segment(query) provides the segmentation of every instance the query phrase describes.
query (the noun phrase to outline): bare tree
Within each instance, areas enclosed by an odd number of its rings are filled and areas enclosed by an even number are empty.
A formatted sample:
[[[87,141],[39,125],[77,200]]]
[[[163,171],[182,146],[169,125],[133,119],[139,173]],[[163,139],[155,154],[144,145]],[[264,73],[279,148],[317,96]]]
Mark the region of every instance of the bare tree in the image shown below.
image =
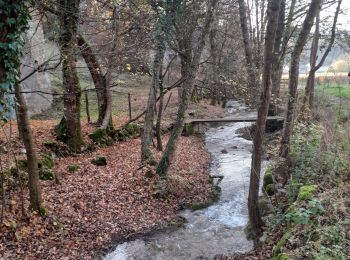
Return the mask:
[[[259,238],[262,233],[261,229],[262,223],[258,205],[259,187],[261,166],[262,146],[264,141],[266,121],[271,93],[271,81],[273,56],[277,27],[279,22],[279,10],[282,0],[270,0],[268,6],[268,22],[265,35],[264,62],[262,84],[262,91],[260,99],[260,104],[258,110],[258,114],[253,142],[253,150],[251,168],[249,194],[248,198],[249,220],[252,234],[256,245],[259,240]]]
[[[308,39],[308,36],[312,27],[320,5],[322,0],[312,0],[302,26],[292,53],[291,58],[290,68],[289,75],[289,83],[288,87],[289,91],[288,96],[288,101],[285,119],[280,151],[280,155],[285,158],[287,158],[289,154],[290,142],[290,138],[292,133],[293,127],[294,115],[297,99],[297,92],[299,73],[299,66],[300,56],[305,45]]]
[[[36,211],[40,212],[42,205],[41,186],[40,188],[39,177],[38,162],[35,147],[33,140],[33,135],[31,130],[27,111],[27,107],[22,93],[21,92],[21,88],[19,84],[15,84],[15,92],[16,102],[17,122],[19,133],[25,147],[28,164],[28,175],[29,177],[28,184],[30,199],[30,208]]]
[[[253,58],[253,52],[249,35],[248,23],[247,14],[247,10],[245,2],[245,0],[238,0],[239,6],[239,11],[241,26],[242,36],[243,38],[244,48],[246,59],[246,64],[248,72],[248,83],[250,90],[252,100],[254,101],[257,96],[259,92],[259,76],[257,68]]]
[[[307,108],[311,111],[313,104],[314,91],[315,79],[315,75],[318,69],[323,66],[323,64],[328,55],[331,50],[335,40],[336,34],[336,29],[338,17],[340,10],[342,0],[338,0],[338,4],[334,15],[332,28],[331,33],[331,37],[329,41],[328,45],[323,55],[318,64],[316,64],[320,34],[319,32],[320,22],[320,12],[321,6],[318,12],[316,18],[316,26],[314,34],[311,52],[310,57],[310,71],[308,76],[307,83],[305,89],[305,95],[303,101],[303,112]]]
[[[196,34],[196,27],[199,18],[198,11],[200,8],[200,1],[195,1],[188,4],[186,0],[175,6],[171,6],[173,11],[174,10],[178,12],[172,14],[174,15],[174,24],[178,51],[181,61],[181,74],[183,79],[184,79],[182,87],[181,98],[178,109],[177,116],[172,132],[157,168],[157,173],[162,176],[166,176],[170,164],[174,155],[176,147],[176,143],[183,129],[184,125],[185,114],[188,106],[189,100],[193,90],[193,87],[200,61],[201,55],[205,45],[205,39],[210,30],[218,0],[209,0],[206,9],[204,22],[198,37],[194,41],[194,37]]]
[[[82,35],[79,35],[77,43],[78,43],[81,53],[86,63],[89,70],[96,89],[98,108],[98,114],[97,125],[101,125],[105,116],[107,107],[107,93],[106,78],[103,72],[100,64],[97,57],[89,44]]]

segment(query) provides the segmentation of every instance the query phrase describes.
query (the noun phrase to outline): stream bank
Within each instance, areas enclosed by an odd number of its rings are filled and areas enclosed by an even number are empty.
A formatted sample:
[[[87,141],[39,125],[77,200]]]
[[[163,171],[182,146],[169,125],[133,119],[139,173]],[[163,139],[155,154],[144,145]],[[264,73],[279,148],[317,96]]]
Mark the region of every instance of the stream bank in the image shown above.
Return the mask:
[[[195,259],[202,256],[211,257],[218,255],[231,255],[238,252],[246,252],[252,249],[252,243],[246,239],[244,229],[248,221],[247,199],[248,195],[252,142],[241,137],[237,130],[248,126],[252,123],[229,123],[219,126],[210,128],[205,134],[205,142],[206,148],[212,156],[211,175],[224,177],[219,185],[222,191],[220,199],[215,203],[207,208],[195,211],[184,210],[179,215],[187,220],[186,225],[173,232],[158,233],[118,245],[115,250],[105,256],[105,260],[140,259],[178,260],[187,259]],[[237,101],[231,101],[227,104],[226,115],[251,116],[256,116],[255,112],[250,111]]]

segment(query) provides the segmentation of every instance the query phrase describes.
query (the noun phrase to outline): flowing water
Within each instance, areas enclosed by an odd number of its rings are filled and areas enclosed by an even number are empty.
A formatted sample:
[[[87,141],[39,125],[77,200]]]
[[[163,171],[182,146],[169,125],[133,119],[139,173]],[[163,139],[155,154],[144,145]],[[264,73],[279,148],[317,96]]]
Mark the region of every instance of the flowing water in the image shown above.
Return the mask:
[[[243,127],[249,126],[252,123],[227,123],[220,126],[211,128],[206,132],[205,137],[206,147],[212,156],[211,174],[224,177],[220,184],[222,191],[221,198],[214,204],[205,209],[194,211],[186,210],[180,213],[187,221],[186,226],[173,232],[166,232],[157,234],[121,244],[116,247],[114,251],[105,256],[105,260],[143,259],[152,260],[180,260],[195,259],[200,256],[211,257],[222,254],[229,254],[248,251],[252,248],[252,243],[246,239],[244,228],[248,220],[247,199],[248,193],[252,142],[241,138],[236,131]],[[238,116],[255,116],[256,113],[247,111],[245,107],[236,101],[230,101],[227,105],[226,114]]]

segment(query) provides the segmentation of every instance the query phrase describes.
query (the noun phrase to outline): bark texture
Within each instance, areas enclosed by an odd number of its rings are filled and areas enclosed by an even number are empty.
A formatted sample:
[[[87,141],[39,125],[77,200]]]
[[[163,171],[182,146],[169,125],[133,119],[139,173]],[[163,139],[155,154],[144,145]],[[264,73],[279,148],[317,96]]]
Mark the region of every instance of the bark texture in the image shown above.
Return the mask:
[[[178,28],[177,36],[177,40],[179,48],[181,63],[181,72],[183,80],[182,92],[181,93],[181,98],[178,109],[177,116],[172,132],[157,168],[157,172],[160,176],[165,177],[167,173],[175,152],[177,141],[183,130],[184,124],[185,114],[187,110],[190,97],[192,93],[195,79],[198,69],[202,52],[205,45],[205,39],[209,32],[213,21],[214,12],[215,12],[218,0],[209,0],[208,6],[204,23],[201,31],[197,39],[196,45],[194,46],[193,40],[196,22],[191,20],[192,24],[187,28]],[[187,29],[184,35],[183,29]]]
[[[18,129],[26,151],[26,155],[28,163],[28,182],[30,205],[31,209],[39,212],[41,211],[42,203],[41,189],[39,181],[39,176],[38,163],[32,131],[30,127],[26,104],[23,96],[21,92],[21,88],[19,84],[15,84],[15,95],[17,103],[16,109],[17,115],[17,119]]]
[[[258,205],[259,188],[262,156],[262,146],[264,141],[266,121],[271,93],[271,81],[273,57],[273,53],[279,16],[278,16],[281,0],[271,0],[268,5],[268,22],[265,35],[264,60],[262,83],[262,91],[258,111],[258,115],[256,123],[256,129],[253,141],[253,150],[251,168],[248,202],[249,218],[251,230],[256,245],[259,240],[259,238],[262,234],[262,222]]]
[[[160,71],[163,63],[165,52],[165,40],[163,28],[160,26],[159,30],[157,33],[156,39],[157,45],[156,52],[153,63],[152,84],[150,88],[145,118],[142,137],[141,144],[141,161],[144,162],[148,160],[152,160],[153,158],[151,149],[153,136],[153,128],[155,111],[157,96],[158,89],[160,88]]]
[[[305,90],[305,94],[303,102],[303,106],[302,111],[306,110],[311,111],[313,104],[314,93],[315,79],[315,75],[318,69],[323,66],[323,64],[334,44],[336,33],[336,28],[342,0],[338,0],[338,4],[334,15],[333,24],[331,32],[331,37],[328,45],[322,57],[316,66],[317,58],[317,53],[320,34],[319,31],[320,16],[321,4],[317,14],[316,23],[316,27],[314,35],[313,43],[312,48],[310,60],[310,67],[311,69],[307,80],[307,84]]]
[[[246,64],[248,73],[248,81],[249,89],[252,101],[254,102],[259,92],[259,82],[257,69],[255,64],[254,63],[252,47],[250,41],[248,25],[247,12],[246,3],[245,5],[245,0],[238,0],[239,6],[239,11],[241,28],[243,41],[246,60]]]
[[[64,96],[64,116],[66,124],[66,141],[70,149],[75,152],[80,152],[82,143],[80,115],[81,90],[76,69],[76,57],[77,35],[77,28],[79,20],[79,0],[74,0],[70,1],[66,0],[60,0],[59,3],[61,8],[59,8],[59,15],[61,28],[60,41],[60,45],[62,61],[63,85],[65,89]]]
[[[78,37],[78,43],[80,50],[81,54],[83,57],[91,75],[96,90],[98,106],[98,114],[97,125],[100,126],[106,113],[107,104],[107,100],[106,79],[96,56],[92,49],[88,43],[81,34]]]
[[[280,155],[285,158],[287,158],[289,154],[290,144],[290,139],[293,129],[294,113],[297,101],[297,92],[299,72],[299,66],[300,56],[308,38],[308,36],[313,25],[315,17],[318,11],[319,6],[322,0],[312,0],[307,13],[293,50],[291,57],[290,69],[289,73],[288,96],[288,102],[287,106],[283,132],[280,151]]]

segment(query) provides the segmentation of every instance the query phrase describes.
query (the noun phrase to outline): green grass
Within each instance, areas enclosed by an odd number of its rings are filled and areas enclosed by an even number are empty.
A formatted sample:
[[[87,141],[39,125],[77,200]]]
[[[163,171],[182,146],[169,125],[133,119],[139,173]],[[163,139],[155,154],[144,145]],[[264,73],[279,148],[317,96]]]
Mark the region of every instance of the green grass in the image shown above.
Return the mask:
[[[316,91],[327,94],[327,95],[332,96],[341,97],[346,99],[350,99],[350,85],[346,84],[337,85],[335,84],[324,84],[316,86]]]

